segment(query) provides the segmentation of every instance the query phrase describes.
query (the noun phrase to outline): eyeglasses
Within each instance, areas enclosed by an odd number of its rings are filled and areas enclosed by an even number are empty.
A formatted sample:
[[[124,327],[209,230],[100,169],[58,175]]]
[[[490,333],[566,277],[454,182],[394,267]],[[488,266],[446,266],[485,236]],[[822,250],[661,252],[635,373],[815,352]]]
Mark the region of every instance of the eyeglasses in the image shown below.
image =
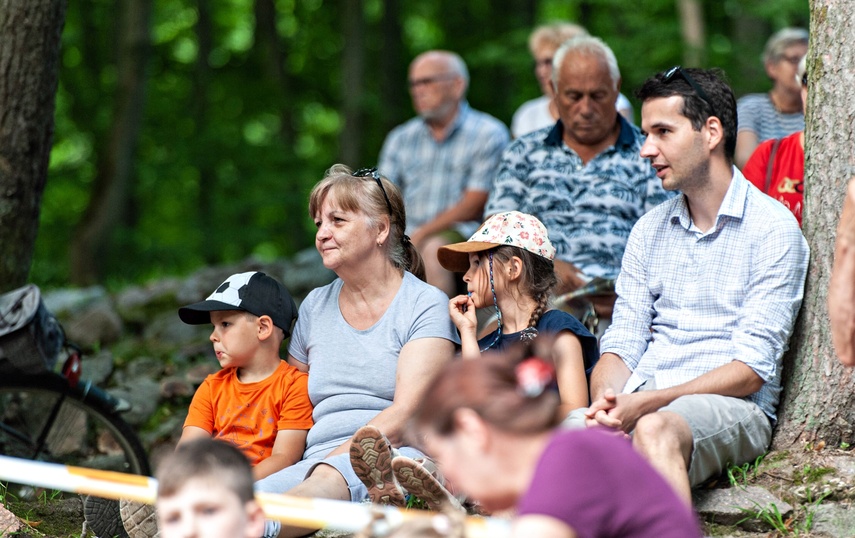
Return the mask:
[[[786,61],[792,65],[797,66],[801,60],[802,56],[792,56],[782,55],[778,57],[778,61]]]
[[[415,88],[419,86],[427,85],[431,85],[438,82],[451,80],[456,79],[458,75],[451,73],[449,73],[409,80],[408,84],[411,89]]]
[[[552,66],[553,58],[549,57],[551,58],[547,58],[536,60],[535,59],[534,65],[535,69],[538,69],[542,67],[546,67],[551,68]]]
[[[691,86],[694,91],[703,101],[707,103],[713,113],[712,115],[718,117],[716,110],[706,93],[699,84],[696,83],[688,73],[682,70],[681,66],[674,66],[663,74],[662,81],[667,84],[679,77],[686,81]]]
[[[806,72],[801,78],[801,82],[802,86],[807,86],[808,84],[808,76]]]
[[[390,216],[393,215],[392,205],[384,187],[376,167],[370,168],[362,168],[352,173],[353,177],[361,177],[359,178],[369,177],[373,178],[382,191]]]

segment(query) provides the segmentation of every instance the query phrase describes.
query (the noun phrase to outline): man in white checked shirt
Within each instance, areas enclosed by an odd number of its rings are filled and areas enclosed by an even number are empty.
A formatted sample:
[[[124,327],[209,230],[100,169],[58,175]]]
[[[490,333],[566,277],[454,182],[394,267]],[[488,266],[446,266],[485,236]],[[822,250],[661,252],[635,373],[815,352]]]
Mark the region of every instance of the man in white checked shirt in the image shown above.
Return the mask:
[[[660,205],[643,216],[632,229],[616,286],[618,295],[612,324],[601,340],[601,358],[591,376],[592,404],[585,413],[587,424],[612,427],[632,435],[633,444],[659,470],[685,500],[691,504],[691,488],[723,470],[728,463],[741,464],[764,454],[769,444],[781,387],[781,362],[802,298],[809,251],[795,218],[785,208],[752,186],[732,164],[737,129],[735,101],[731,90],[714,71],[674,68],[647,79],[637,94],[642,103],[642,128],[647,136],[640,155],[650,160],[666,190],[678,190],[683,194]]]

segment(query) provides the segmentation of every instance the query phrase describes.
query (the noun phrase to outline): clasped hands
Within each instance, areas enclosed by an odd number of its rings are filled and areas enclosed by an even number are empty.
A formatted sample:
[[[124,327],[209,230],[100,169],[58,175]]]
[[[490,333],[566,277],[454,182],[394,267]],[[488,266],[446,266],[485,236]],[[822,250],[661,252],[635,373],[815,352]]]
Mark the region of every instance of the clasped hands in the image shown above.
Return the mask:
[[[627,434],[633,431],[638,420],[646,414],[656,411],[657,407],[654,402],[654,391],[645,391],[628,394],[617,394],[610,388],[604,391],[602,397],[592,403],[585,413],[586,419],[586,426],[590,427],[599,425],[621,431]]]

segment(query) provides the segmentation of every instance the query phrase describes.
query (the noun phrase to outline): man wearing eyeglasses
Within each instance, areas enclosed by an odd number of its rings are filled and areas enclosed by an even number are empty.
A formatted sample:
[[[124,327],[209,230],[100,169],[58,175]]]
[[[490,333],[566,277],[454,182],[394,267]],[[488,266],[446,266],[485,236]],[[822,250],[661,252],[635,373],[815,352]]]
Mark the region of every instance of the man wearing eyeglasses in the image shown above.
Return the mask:
[[[457,293],[454,275],[440,266],[436,254],[439,247],[464,240],[477,229],[501,153],[510,138],[507,127],[494,117],[470,108],[465,99],[469,78],[466,66],[458,54],[446,51],[428,51],[416,57],[409,68],[409,85],[413,106],[418,116],[392,130],[384,143],[380,156],[379,172],[402,189],[407,215],[407,232],[424,259],[427,281],[453,296]]]
[[[683,193],[645,214],[631,230],[617,283],[617,300],[612,324],[601,340],[601,357],[591,376],[592,404],[585,413],[588,425],[605,425],[632,435],[633,444],[656,467],[687,502],[691,503],[691,488],[722,471],[728,463],[739,465],[763,456],[769,445],[781,388],[782,360],[802,298],[809,252],[794,215],[781,204],[754,188],[733,164],[736,141],[736,106],[732,91],[714,71],[676,67],[647,79],[637,94],[642,103],[642,128],[647,134],[640,154],[650,161],[665,189]]]
[[[609,47],[597,37],[580,36],[566,42],[555,52],[552,79],[559,118],[555,124],[520,137],[505,150],[485,211],[486,216],[513,210],[534,215],[543,222],[556,249],[555,269],[560,281],[557,293],[563,293],[578,289],[596,277],[612,279],[617,276],[627,237],[637,219],[667,198],[649,163],[638,155],[643,139],[639,130],[618,114],[615,104],[621,81],[617,60]],[[598,330],[604,329],[611,314],[613,296],[594,304],[602,322]]]

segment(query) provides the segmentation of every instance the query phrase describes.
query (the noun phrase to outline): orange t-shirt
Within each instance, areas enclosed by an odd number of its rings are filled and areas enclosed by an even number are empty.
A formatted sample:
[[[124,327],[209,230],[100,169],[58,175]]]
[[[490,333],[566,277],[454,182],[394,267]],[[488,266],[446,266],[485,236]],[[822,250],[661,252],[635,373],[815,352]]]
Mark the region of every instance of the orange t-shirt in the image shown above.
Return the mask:
[[[230,442],[244,453],[253,465],[270,456],[278,430],[308,430],[313,424],[312,414],[313,408],[308,396],[307,384],[308,376],[282,360],[276,371],[264,380],[253,383],[242,383],[238,380],[236,368],[228,368],[207,376],[194,395],[184,425],[199,427],[210,433],[214,438]]]

